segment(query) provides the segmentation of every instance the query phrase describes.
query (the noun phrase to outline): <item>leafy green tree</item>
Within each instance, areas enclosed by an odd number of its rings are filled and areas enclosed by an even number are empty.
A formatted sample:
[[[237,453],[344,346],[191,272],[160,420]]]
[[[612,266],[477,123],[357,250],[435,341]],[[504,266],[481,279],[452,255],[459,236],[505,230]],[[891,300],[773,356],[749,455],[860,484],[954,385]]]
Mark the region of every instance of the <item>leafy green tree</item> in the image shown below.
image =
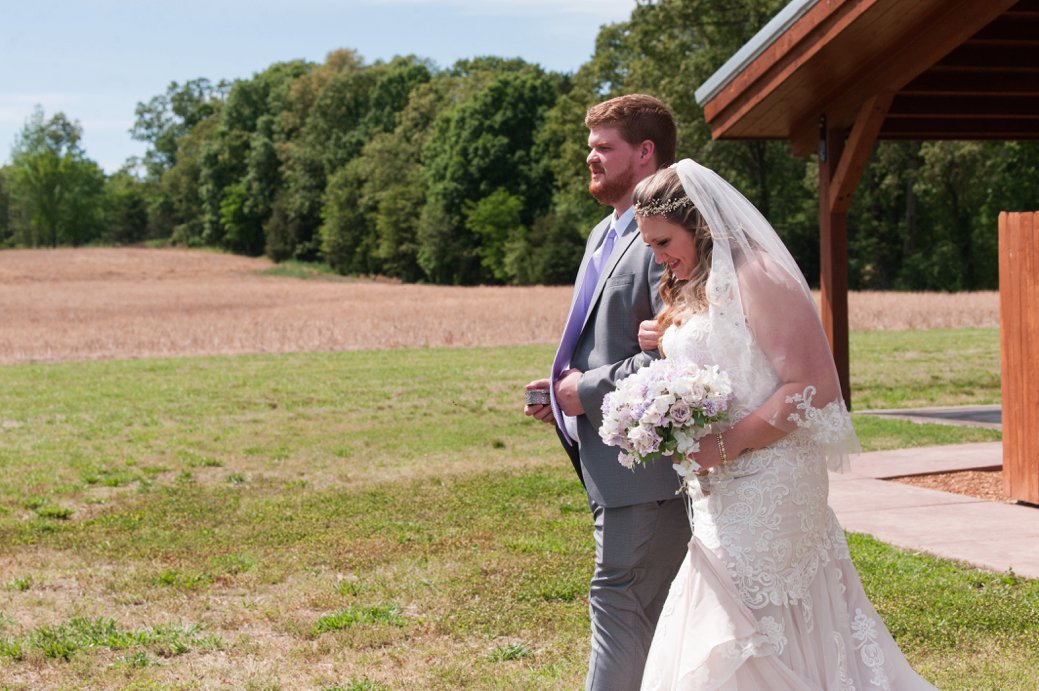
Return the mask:
[[[176,162],[173,167],[164,172],[157,183],[151,180],[147,181],[151,188],[148,194],[149,216],[148,238],[167,238],[176,245],[197,246],[203,244],[203,203],[200,194],[202,171],[201,159],[207,143],[212,139],[219,124],[219,118],[211,117],[196,124],[179,142]]]
[[[11,197],[9,189],[11,185],[5,180],[10,174],[7,165],[0,168],[0,248],[13,246],[14,242],[14,233],[11,222]]]
[[[994,187],[1004,179],[1005,161],[1002,142],[924,142],[920,149],[922,164],[913,189],[920,199],[920,212],[924,226],[930,235],[926,243],[927,251],[915,255],[907,268],[906,279],[915,283],[910,287],[958,291],[995,288],[997,284],[997,221],[993,212],[986,213],[995,194]]]
[[[200,148],[198,181],[204,242],[254,254],[262,253],[266,245],[264,225],[271,213],[274,193],[282,184],[277,145],[281,139],[278,116],[289,106],[292,82],[312,69],[312,65],[301,61],[274,64],[248,80],[239,80],[232,85],[219,115],[219,124]]]
[[[150,175],[157,177],[175,165],[180,142],[197,124],[218,112],[227,92],[228,84],[221,82],[214,85],[206,78],[196,78],[181,85],[174,81],[169,84],[165,93],[155,96],[146,103],[139,102],[135,109],[135,122],[130,134],[134,139],[152,144],[145,156],[145,163]]]
[[[105,184],[105,201],[104,228],[101,238],[106,242],[118,244],[130,244],[146,239],[148,235],[148,204],[146,196],[147,183],[139,179],[125,168],[106,178]]]
[[[14,231],[19,244],[35,247],[39,246],[78,245],[92,241],[99,236],[103,225],[104,199],[104,173],[95,162],[87,158],[80,145],[82,130],[77,122],[69,120],[61,111],[46,121],[42,108],[37,107],[21,132],[12,151],[12,161],[10,165],[11,206],[15,207],[10,216],[17,221]]]
[[[385,149],[397,150],[393,143],[379,137],[395,129],[399,114],[407,107],[412,91],[431,80],[431,71],[428,65],[412,57],[397,57],[390,62],[359,68],[348,75],[333,78],[317,100],[303,131],[301,147],[295,151],[301,161],[309,157],[311,164],[311,199],[301,208],[305,209],[319,202],[322,208],[321,241],[329,262],[338,270],[348,273],[382,272],[379,251],[377,215],[381,204],[385,214],[393,207],[401,208],[401,197],[388,197],[378,191],[383,183],[400,188],[399,170],[390,169],[381,172],[365,159],[364,151],[385,159]],[[394,162],[409,167],[408,162],[395,158]],[[318,198],[317,191],[323,183],[323,194]],[[369,149],[376,139],[382,144]],[[410,197],[409,190],[397,190]]]
[[[366,118],[362,126],[372,134],[358,155],[328,183],[324,201],[322,234],[323,249],[330,264],[343,273],[378,273],[411,281],[424,277],[417,260],[417,228],[426,199],[427,184],[423,174],[422,154],[431,123],[450,100],[443,95],[450,91],[452,79],[441,76],[434,78],[423,64],[416,64],[409,58],[394,60],[382,71],[373,88],[371,99],[382,116]],[[391,122],[396,123],[391,131],[377,131]]]
[[[468,200],[462,205],[466,228],[479,240],[478,251],[483,268],[497,281],[504,282],[516,278],[519,268],[518,262],[526,252],[526,229],[523,225],[521,219],[524,204],[522,199],[502,188],[475,202]]]
[[[451,276],[452,283],[471,283],[494,279],[493,273],[482,269],[477,239],[465,225],[463,212],[466,202],[476,202],[501,189],[523,200],[522,224],[526,225],[549,208],[552,192],[552,179],[546,166],[532,156],[537,133],[556,99],[558,80],[532,65],[523,69],[499,74],[456,106],[442,113],[434,124],[424,152],[425,172],[429,186],[429,209],[420,224],[420,263],[429,276]]]

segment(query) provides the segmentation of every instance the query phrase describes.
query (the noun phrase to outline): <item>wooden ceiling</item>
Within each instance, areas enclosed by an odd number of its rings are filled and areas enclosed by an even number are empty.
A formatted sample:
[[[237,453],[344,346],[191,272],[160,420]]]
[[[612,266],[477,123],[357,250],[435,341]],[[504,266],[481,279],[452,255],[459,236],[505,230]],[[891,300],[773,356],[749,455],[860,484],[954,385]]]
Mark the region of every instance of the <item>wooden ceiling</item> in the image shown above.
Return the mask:
[[[818,150],[820,116],[825,114],[830,128],[849,128],[863,104],[875,97],[893,95],[879,132],[879,139],[1039,139],[1039,0],[819,0],[702,104],[715,139],[789,139],[796,154],[805,155]]]

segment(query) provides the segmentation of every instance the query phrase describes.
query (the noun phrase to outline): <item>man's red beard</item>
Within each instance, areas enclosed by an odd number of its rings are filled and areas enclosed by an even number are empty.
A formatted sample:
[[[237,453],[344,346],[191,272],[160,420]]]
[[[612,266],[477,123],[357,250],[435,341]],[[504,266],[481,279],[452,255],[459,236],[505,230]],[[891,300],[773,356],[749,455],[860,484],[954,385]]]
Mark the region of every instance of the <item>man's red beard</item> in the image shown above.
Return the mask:
[[[588,187],[589,193],[599,202],[605,205],[611,205],[620,200],[630,192],[637,182],[633,168],[629,167],[612,175],[607,175],[600,183],[591,178]],[[590,172],[602,173],[604,169],[589,167]]]

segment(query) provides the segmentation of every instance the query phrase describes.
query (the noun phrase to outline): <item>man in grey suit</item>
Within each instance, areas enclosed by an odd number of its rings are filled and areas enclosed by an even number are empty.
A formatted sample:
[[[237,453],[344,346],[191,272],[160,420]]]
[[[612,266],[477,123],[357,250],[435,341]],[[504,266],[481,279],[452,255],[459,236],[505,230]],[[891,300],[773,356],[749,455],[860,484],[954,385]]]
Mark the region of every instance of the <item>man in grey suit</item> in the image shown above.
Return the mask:
[[[661,272],[638,232],[632,208],[632,191],[638,182],[674,160],[676,132],[672,114],[660,100],[636,93],[591,106],[584,121],[589,130],[589,193],[614,211],[591,231],[575,285],[569,317],[549,378],[528,383],[527,390],[548,390],[550,401],[528,404],[524,413],[554,426],[587,492],[595,526],[596,562],[589,595],[592,638],[586,689],[626,691],[639,688],[648,648],[671,581],[683,559],[690,533],[682,499],[676,497],[679,481],[670,463],[658,462],[632,472],[618,462],[618,448],[605,446],[598,433],[603,398],[617,383],[659,354],[641,351],[638,340],[639,323],[653,319],[661,303],[658,288]]]

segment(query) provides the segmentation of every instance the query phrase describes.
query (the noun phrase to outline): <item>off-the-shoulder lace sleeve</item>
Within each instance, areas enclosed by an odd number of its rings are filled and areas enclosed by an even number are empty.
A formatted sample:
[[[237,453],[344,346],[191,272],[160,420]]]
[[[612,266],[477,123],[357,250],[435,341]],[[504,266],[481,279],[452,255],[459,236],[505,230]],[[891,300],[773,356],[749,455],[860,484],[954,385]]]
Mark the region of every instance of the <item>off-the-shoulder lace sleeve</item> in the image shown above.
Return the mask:
[[[801,430],[811,435],[827,455],[827,466],[834,470],[847,470],[847,453],[858,450],[858,444],[844,400],[832,355],[813,301],[800,285],[783,272],[761,261],[745,264],[739,271],[740,298],[752,336],[771,364],[780,381],[778,388],[754,413],[772,426],[786,432]]]

